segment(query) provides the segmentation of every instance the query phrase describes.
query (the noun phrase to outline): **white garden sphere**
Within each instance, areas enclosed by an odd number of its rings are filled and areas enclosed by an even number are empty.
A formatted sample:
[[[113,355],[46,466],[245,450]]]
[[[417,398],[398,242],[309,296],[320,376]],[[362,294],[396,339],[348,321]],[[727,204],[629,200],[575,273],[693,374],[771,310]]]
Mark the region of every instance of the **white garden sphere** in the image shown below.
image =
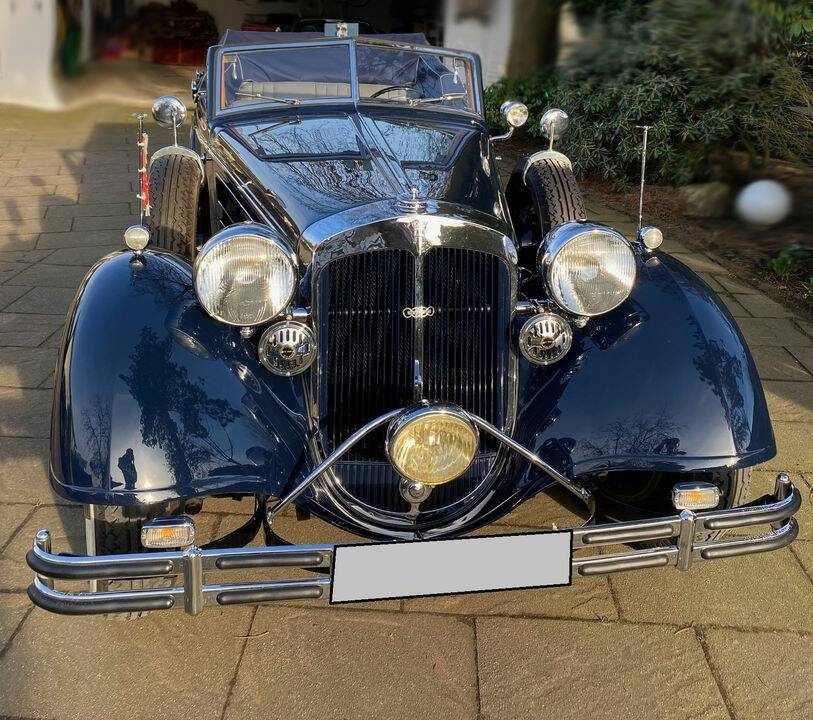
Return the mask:
[[[766,226],[774,225],[783,221],[790,213],[792,204],[791,195],[782,184],[774,180],[765,179],[752,182],[741,190],[736,199],[735,208],[738,215],[744,220],[755,225]]]

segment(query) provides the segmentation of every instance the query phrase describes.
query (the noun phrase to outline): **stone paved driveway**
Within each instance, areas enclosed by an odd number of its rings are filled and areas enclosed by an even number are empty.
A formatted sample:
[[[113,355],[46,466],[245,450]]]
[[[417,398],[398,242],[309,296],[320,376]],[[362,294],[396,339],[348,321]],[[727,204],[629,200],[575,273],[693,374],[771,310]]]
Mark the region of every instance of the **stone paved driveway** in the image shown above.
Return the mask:
[[[120,246],[121,230],[134,219],[132,120],[122,107],[106,106],[56,117],[4,108],[0,117],[0,716],[53,718],[165,717],[380,718],[720,718],[813,717],[813,523],[808,486],[813,478],[813,328],[764,296],[730,278],[718,264],[670,239],[665,248],[701,273],[724,297],[749,341],[764,379],[779,445],[779,457],[756,472],[756,494],[769,489],[776,470],[788,469],[805,494],[800,541],[778,553],[699,566],[689,574],[655,571],[578,582],[573,588],[414,600],[331,610],[294,604],[209,611],[193,621],[182,615],[154,616],[130,623],[58,617],[31,608],[23,591],[30,578],[22,557],[37,528],[50,527],[62,548],[81,543],[81,512],[52,495],[46,479],[52,369],[65,311],[86,269],[101,255]],[[211,534],[239,522],[232,503],[208,506],[199,522]],[[536,526],[535,506],[526,506],[504,521],[505,530]],[[292,530],[313,540],[331,533],[316,522],[287,518]],[[594,206],[591,215],[631,232],[631,219]]]

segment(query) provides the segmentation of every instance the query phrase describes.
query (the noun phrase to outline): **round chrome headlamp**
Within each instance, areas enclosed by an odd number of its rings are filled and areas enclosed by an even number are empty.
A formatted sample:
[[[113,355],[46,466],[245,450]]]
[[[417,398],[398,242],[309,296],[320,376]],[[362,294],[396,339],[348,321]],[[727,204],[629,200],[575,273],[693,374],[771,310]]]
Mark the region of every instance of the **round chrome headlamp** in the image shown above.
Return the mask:
[[[194,282],[197,297],[208,314],[225,323],[238,326],[252,326],[268,322],[288,307],[296,287],[296,262],[293,254],[285,242],[269,227],[252,223],[245,223],[231,226],[214,235],[202,248],[195,261]]]
[[[559,306],[575,315],[594,316],[608,312],[624,302],[630,294],[636,278],[636,262],[634,253],[629,243],[619,232],[601,225],[574,222],[561,225],[550,233],[541,247],[538,261],[549,292]]]
[[[456,479],[468,470],[474,460],[479,444],[479,435],[476,427],[462,410],[449,406],[422,406],[407,411],[391,422],[387,435],[386,447],[389,458],[397,472],[408,480],[431,486],[443,484]]]

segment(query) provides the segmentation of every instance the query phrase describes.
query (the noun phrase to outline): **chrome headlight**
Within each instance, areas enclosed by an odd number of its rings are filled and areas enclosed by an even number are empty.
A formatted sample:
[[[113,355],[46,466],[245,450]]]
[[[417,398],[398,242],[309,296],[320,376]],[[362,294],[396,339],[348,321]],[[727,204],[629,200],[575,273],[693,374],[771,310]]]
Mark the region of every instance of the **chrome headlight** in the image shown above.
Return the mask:
[[[569,312],[583,316],[593,316],[605,313],[615,308],[628,298],[635,281],[636,273],[636,262],[634,253],[628,241],[618,232],[607,227],[588,223],[566,223],[551,231],[540,249],[539,264],[549,292],[558,305]]]
[[[432,486],[449,482],[461,476],[471,466],[479,445],[479,433],[467,415],[457,408],[449,406],[422,406],[404,413],[393,420],[388,430],[386,448],[390,460],[398,473],[408,480]]]
[[[275,231],[266,226],[250,223],[231,226],[214,235],[202,248],[195,261],[194,282],[197,297],[208,314],[225,323],[238,326],[250,326],[265,323],[279,314],[289,306],[296,286],[296,260],[291,250]]]

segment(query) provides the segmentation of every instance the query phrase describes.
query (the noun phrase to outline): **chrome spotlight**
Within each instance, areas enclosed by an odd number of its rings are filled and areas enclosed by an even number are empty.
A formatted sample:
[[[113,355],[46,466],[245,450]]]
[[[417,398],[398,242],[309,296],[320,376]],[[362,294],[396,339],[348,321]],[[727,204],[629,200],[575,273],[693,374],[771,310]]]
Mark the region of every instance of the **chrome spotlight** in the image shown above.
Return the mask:
[[[567,321],[559,315],[552,313],[543,313],[530,318],[521,329],[519,339],[519,346],[524,357],[534,364],[543,365],[548,365],[558,361],[568,352],[572,344],[572,331]]]
[[[184,123],[187,112],[186,107],[182,101],[176,96],[161,96],[154,101],[152,108],[152,115],[156,122],[163,127],[168,128],[176,128]]]
[[[638,240],[649,250],[653,250],[659,247],[663,241],[663,234],[661,230],[655,227],[649,226],[640,229],[638,233]]]
[[[145,226],[136,224],[128,227],[124,233],[124,239],[126,246],[137,254],[140,254],[146,248],[149,243],[150,237],[149,231]]]
[[[284,376],[291,376],[305,371],[314,361],[316,354],[316,344],[314,335],[308,326],[296,321],[283,321],[273,325],[264,332],[260,339],[258,348],[260,361],[268,370],[277,375]]]
[[[564,134],[569,124],[569,116],[565,111],[557,108],[546,110],[540,121],[540,129],[544,137],[548,138],[549,142],[549,149],[553,149],[553,145],[554,141],[560,139]]]

